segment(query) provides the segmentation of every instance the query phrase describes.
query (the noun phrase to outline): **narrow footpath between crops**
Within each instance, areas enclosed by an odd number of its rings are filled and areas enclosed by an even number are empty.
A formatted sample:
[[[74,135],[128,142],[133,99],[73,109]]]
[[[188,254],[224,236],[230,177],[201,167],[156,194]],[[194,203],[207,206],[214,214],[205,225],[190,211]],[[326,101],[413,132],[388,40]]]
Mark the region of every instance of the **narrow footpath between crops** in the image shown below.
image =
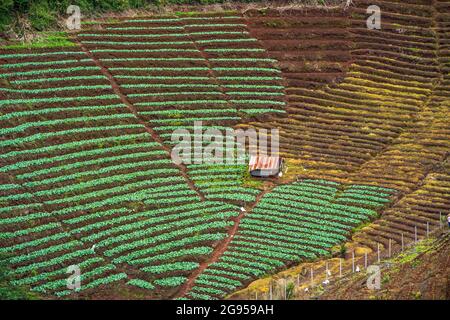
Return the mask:
[[[128,99],[126,95],[122,92],[119,85],[116,81],[113,76],[107,68],[95,57],[93,53],[88,50],[82,43],[76,40],[76,42],[89,58],[99,67],[101,71],[107,78],[111,85],[114,92],[136,118],[140,124],[144,126],[145,130],[149,133],[154,141],[160,144],[161,148],[166,152],[169,157],[171,157],[171,153],[172,151],[170,147],[166,146],[161,138],[149,125],[146,121],[141,118],[136,109],[133,105]],[[189,187],[194,191],[195,191],[202,201],[205,201],[206,199],[205,195],[198,189],[188,175],[186,166],[183,164],[173,164],[179,169],[181,174],[186,181]]]
[[[267,193],[271,192],[275,185],[262,191],[256,198],[253,204],[246,208],[246,211],[241,211],[239,215],[233,219],[234,223],[233,227],[228,231],[228,236],[217,245],[212,253],[207,260],[203,261],[199,266],[194,272],[190,274],[187,281],[183,284],[178,292],[174,297],[177,298],[185,296],[190,290],[193,286],[197,277],[201,275],[206,268],[211,264],[217,262],[227,249],[234,236],[238,230],[241,220],[246,214],[250,214],[253,209],[258,205],[260,201]]]

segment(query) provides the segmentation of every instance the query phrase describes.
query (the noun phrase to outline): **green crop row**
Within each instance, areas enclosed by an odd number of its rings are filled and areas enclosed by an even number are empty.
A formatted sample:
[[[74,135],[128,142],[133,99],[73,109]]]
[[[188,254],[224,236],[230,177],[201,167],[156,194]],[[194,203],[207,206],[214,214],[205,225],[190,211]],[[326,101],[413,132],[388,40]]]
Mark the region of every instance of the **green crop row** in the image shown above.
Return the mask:
[[[141,268],[142,271],[154,274],[160,274],[177,271],[191,271],[199,267],[199,263],[182,261],[183,262],[178,262],[165,264],[161,264],[153,266],[149,266]]]
[[[184,235],[196,232],[205,231],[207,227],[211,228],[225,228],[228,224],[227,222],[220,220],[223,216],[223,219],[234,215],[232,214],[225,215],[219,214],[212,214],[210,215],[187,219],[184,221],[175,221],[168,223],[165,225],[154,225],[154,224],[158,219],[152,219],[152,221],[146,221],[135,223],[131,225],[125,225],[114,228],[101,233],[102,235],[111,233],[111,230],[119,232],[124,232],[133,228],[149,225],[153,225],[144,230],[139,230],[128,233],[122,233],[115,237],[100,241],[97,245],[99,247],[111,246],[112,244],[123,243],[105,251],[105,256],[111,256],[133,249],[143,246],[147,247],[151,244],[155,244],[159,241],[172,239],[180,235]],[[179,228],[174,231],[169,232],[150,238],[141,238],[172,229],[173,228]],[[97,238],[98,234],[97,234],[84,237],[83,240],[89,241],[93,238]],[[129,241],[133,239],[140,239],[133,242]],[[196,224],[193,228],[188,226]],[[163,221],[165,219],[159,219]]]
[[[71,60],[66,60],[46,61],[35,61],[27,62],[15,63],[11,63],[0,65],[1,68],[20,68],[30,66],[46,66],[50,65],[51,66],[61,64],[67,64],[85,62],[90,62],[93,60],[89,59],[82,59],[78,60],[74,59],[69,59]]]
[[[48,146],[33,149],[29,149],[4,153],[0,154],[0,159],[10,158],[17,157],[29,154],[50,153],[56,150],[60,151],[64,151],[67,149],[85,147],[90,144],[97,145],[110,142],[116,142],[139,139],[148,137],[148,133],[141,133],[139,134],[132,134],[124,135],[122,134],[117,136],[102,138],[89,139]],[[70,156],[73,154],[65,155],[66,156]],[[140,126],[141,129],[145,127]],[[16,167],[13,164],[12,167]],[[4,169],[2,167],[0,170]],[[29,161],[32,162],[33,160]]]
[[[198,286],[194,286],[191,290],[190,294],[198,292],[203,293],[211,294],[214,295],[218,295],[222,296],[226,294],[226,292],[222,290],[216,289],[218,288],[204,287]]]
[[[0,91],[4,91],[13,93],[30,94],[37,94],[53,92],[71,91],[86,90],[94,90],[111,89],[111,85],[81,85],[79,86],[74,86],[58,87],[38,89],[18,89],[0,88]]]
[[[71,185],[62,186],[62,187],[35,192],[35,196],[54,196],[71,192],[83,190],[89,187],[93,187],[105,184],[120,182],[124,183],[124,179],[133,181],[138,177],[153,176],[157,176],[163,174],[169,175],[172,174],[172,176],[167,178],[174,178],[174,175],[179,173],[178,169],[164,168],[166,169],[157,169],[134,172],[129,174],[125,174],[110,176],[86,182],[82,182]],[[91,198],[113,194],[117,192],[123,192],[125,191],[141,185],[153,185],[158,184],[158,181],[166,181],[157,179],[164,179],[162,178],[154,178],[154,179],[135,182],[129,184],[119,185],[113,188],[100,190],[82,194],[70,197],[66,197],[58,199],[53,199],[45,202],[48,204],[71,203],[69,202],[79,201]]]
[[[171,84],[151,83],[143,83],[139,84],[125,84],[121,85],[121,87],[126,88],[198,88],[196,87],[205,88],[218,88],[219,86],[215,84],[197,84],[195,83],[191,84],[187,83],[177,84]],[[220,93],[221,92],[214,92],[214,94]],[[178,92],[174,92],[175,95]],[[194,92],[191,92],[191,94],[194,94]],[[196,95],[198,93],[196,92],[195,92]]]
[[[140,257],[144,256],[182,248],[189,245],[200,243],[207,241],[217,241],[226,237],[226,233],[215,233],[201,234],[192,236],[192,232],[197,232],[205,230],[212,226],[217,228],[231,226],[232,222],[218,224],[214,223],[198,227],[191,227],[186,230],[177,232],[168,236],[164,236],[165,239],[172,239],[172,241],[148,247],[148,245],[145,249],[135,250],[130,253],[113,259],[113,263],[121,263],[133,260]],[[153,244],[157,242],[147,238],[148,243]],[[175,240],[178,235],[183,235],[183,239]],[[147,243],[141,243],[144,245]]]
[[[106,173],[114,172],[127,169],[133,169],[137,170],[148,165],[167,164],[170,164],[170,160],[166,159],[151,161],[147,160],[135,162],[123,163],[116,165],[108,166],[104,166],[100,169],[95,169],[87,171],[78,172],[66,175],[63,175],[51,178],[43,179],[36,181],[30,182],[26,182],[24,186],[31,187],[39,187],[45,185],[59,183],[63,182],[67,180],[79,180],[84,177],[89,176],[95,176],[100,175]],[[153,175],[173,173],[176,172],[175,169],[167,168],[161,169],[155,169]],[[129,173],[129,175],[120,175],[125,181],[137,177],[133,173]],[[96,182],[95,185],[102,183],[110,183],[108,178],[114,179],[110,181],[117,181],[113,175],[105,178],[108,180],[101,180],[102,182]],[[76,190],[69,188],[61,192],[65,192]],[[147,174],[152,174],[151,171],[146,171]],[[44,195],[47,193],[37,194],[38,195]],[[90,187],[90,185],[83,185],[87,187]],[[62,193],[60,192],[51,194],[57,194]],[[100,179],[96,180],[100,181]]]
[[[228,95],[232,95],[251,96],[284,96],[284,93],[280,92],[272,92],[254,91],[227,91],[226,94]]]
[[[79,37],[105,37],[103,38],[111,37],[123,37],[144,38],[150,38],[171,37],[186,37],[187,35],[183,33],[173,33],[153,34],[125,34],[127,33],[111,34],[102,33],[92,34],[93,33],[88,34],[82,33],[84,34],[78,34]]]
[[[149,290],[153,290],[155,287],[150,282],[139,279],[132,279],[126,283],[129,285],[137,287],[143,289]]]
[[[193,96],[193,95],[197,96],[202,95],[207,95],[209,96],[216,95],[218,99],[223,94],[219,91],[211,91],[207,92],[201,91],[194,92],[194,91],[179,91],[175,92],[166,92],[148,93],[128,94],[128,97],[136,98],[137,97],[159,97],[180,96],[182,95],[187,96]]]
[[[11,112],[0,116],[0,121],[10,120],[11,119],[25,117],[29,117],[48,114],[74,111],[78,112],[93,111],[103,111],[110,110],[116,108],[120,110],[125,110],[125,105],[121,104],[112,104],[114,105],[94,106],[81,106],[71,107],[57,108],[59,107],[51,108],[46,108],[22,111]]]
[[[50,223],[42,225],[38,225],[38,226],[25,229],[20,229],[16,231],[12,232],[4,232],[0,233],[0,239],[9,239],[28,235],[32,233],[36,233],[43,232],[60,227],[60,224],[55,222],[56,223]],[[2,247],[1,249],[0,247],[0,251],[4,248]]]
[[[109,30],[119,30],[123,31],[132,30],[182,30],[185,28],[181,26],[173,26],[153,27],[148,27],[140,26],[138,27],[107,27],[104,29]]]
[[[26,122],[14,127],[0,129],[0,135],[7,135],[13,133],[23,132],[29,128],[38,127],[42,128],[48,126],[55,126],[68,124],[72,124],[78,122],[83,123],[87,123],[91,121],[107,120],[126,119],[134,119],[134,115],[125,113],[123,114],[116,114],[104,115],[96,116],[67,118],[61,119],[51,120],[32,122]]]
[[[108,284],[122,280],[126,279],[129,277],[124,273],[118,273],[120,274],[115,274],[102,278],[97,279],[87,285],[83,286],[81,290],[91,289],[96,287],[100,285],[104,285]],[[60,297],[68,295],[72,293],[72,291],[68,290],[64,290],[66,291],[57,292],[56,295]]]
[[[158,115],[175,116],[187,114],[195,114],[199,113],[206,114],[210,114],[208,113],[214,114],[219,113],[217,114],[224,113],[233,113],[237,112],[237,109],[232,108],[222,109],[206,109],[200,108],[202,109],[190,109],[168,110],[161,110],[145,111],[141,111],[140,114],[145,115]]]
[[[206,67],[112,67],[108,70],[115,71],[184,71],[207,71],[210,69]]]
[[[217,71],[238,71],[236,72],[243,71],[261,72],[276,73],[281,73],[281,71],[277,69],[272,68],[254,67],[214,67],[216,68],[212,68],[212,70]]]
[[[232,43],[251,42],[256,42],[259,40],[252,38],[233,38],[229,39],[217,39],[199,40],[195,40],[195,42],[203,44],[214,43],[222,42],[227,43]]]
[[[133,265],[142,264],[144,265],[163,261],[176,259],[181,257],[188,256],[206,256],[212,253],[213,249],[209,247],[201,246],[200,247],[196,247],[188,249],[181,249],[149,257],[138,259],[133,260],[127,263]]]
[[[178,48],[171,48],[149,49],[114,49],[110,48],[112,49],[95,49],[89,50],[93,53],[142,53],[163,52],[199,52],[199,50],[198,49]]]
[[[4,105],[25,104],[52,103],[58,103],[76,101],[102,100],[110,100],[114,99],[115,100],[119,98],[115,95],[109,95],[86,96],[64,97],[60,97],[42,98],[26,99],[22,99],[4,100],[0,101],[0,106]]]
[[[88,127],[72,129],[60,131],[44,133],[40,133],[24,137],[14,139],[6,140],[0,142],[0,146],[3,147],[17,145],[21,145],[25,143],[29,143],[33,142],[37,140],[43,140],[48,139],[54,137],[60,137],[66,135],[79,134],[86,133],[99,132],[111,130],[118,130],[135,129],[139,128],[139,129],[143,126],[139,124],[129,124],[127,125],[104,126],[92,127]]]
[[[52,51],[54,52],[48,51],[50,52],[43,52],[23,53],[4,54],[0,54],[0,58],[3,59],[13,59],[40,57],[51,56],[58,55],[62,55],[66,56],[71,55],[85,55],[85,53],[81,51]]]
[[[87,272],[82,272],[80,275],[80,283],[81,287],[80,290],[83,290],[86,285],[85,282],[89,283],[89,279],[91,278],[116,269],[114,265],[104,265],[106,266],[101,266]],[[67,280],[64,276],[64,278],[52,281],[48,281],[38,286],[33,287],[32,290],[38,292],[45,293],[48,291],[54,291],[60,288],[65,288],[67,285]]]
[[[198,281],[207,281],[213,286],[219,285],[220,286],[222,285],[227,286],[234,288],[241,286],[241,282],[236,280],[231,279],[227,277],[202,273],[197,279],[196,283],[198,283]]]
[[[107,79],[106,76],[100,75],[91,75],[89,76],[70,76],[66,77],[44,78],[30,79],[16,80],[10,81],[11,84],[20,85],[24,84],[37,83],[48,82],[69,81],[90,80]]]
[[[157,279],[153,282],[156,284],[163,287],[176,287],[182,285],[188,279],[185,277],[178,276],[176,277],[170,277],[159,279]]]
[[[281,81],[282,79],[281,77],[255,76],[221,76],[217,77],[218,80],[227,81]]]
[[[229,290],[233,290],[236,289],[237,286],[236,285],[232,285],[225,283],[221,283],[213,281],[205,280],[207,279],[202,279],[198,278],[195,282],[196,285],[201,285],[218,288],[225,288]],[[191,290],[196,291],[195,289],[194,289],[195,287]]]
[[[80,67],[60,68],[49,68],[37,70],[25,71],[21,71],[9,73],[4,73],[0,74],[0,78],[16,77],[21,76],[30,76],[46,74],[61,73],[72,73],[78,71],[86,71],[93,70],[100,71],[100,68],[97,66],[78,66]]]
[[[1,220],[0,218],[0,225],[17,224],[25,222],[29,222],[33,220],[38,219],[49,217],[51,216],[51,214],[46,212],[39,212],[37,213],[32,213],[22,216],[16,216],[8,218],[4,217],[3,216]],[[3,207],[3,211],[7,211],[11,212],[12,207]],[[28,209],[28,205],[22,205]],[[37,204],[35,205],[39,205],[41,204]]]
[[[207,104],[225,104],[229,103],[225,100],[179,100],[177,101],[170,101],[150,102],[143,102],[135,103],[136,106],[155,106],[174,105],[185,105],[202,104],[200,105]],[[179,127],[175,127],[176,130]]]
[[[106,163],[145,157],[150,158],[156,156],[165,154],[165,151],[156,150],[145,152],[129,153],[125,154],[93,159],[94,160],[80,161],[76,162],[58,166],[56,165],[49,168],[28,172],[24,174],[17,175],[17,178],[22,179],[28,179],[42,175],[43,175],[76,169],[93,165],[98,165]],[[163,159],[159,160],[153,160],[147,162],[151,165],[167,164],[171,162],[167,159]],[[124,148],[125,146],[120,146],[123,148],[115,148],[115,150],[128,150],[145,146],[149,145],[144,143],[144,144],[135,145],[131,145],[132,148]]]
[[[145,42],[137,42],[117,41],[104,41],[98,40],[100,41],[82,41],[80,42],[84,44],[103,45],[123,45],[127,46],[144,45],[181,45],[192,44],[192,42],[190,41],[165,41]]]
[[[118,195],[114,195],[105,199],[78,205],[71,205],[54,211],[53,214],[59,216],[66,215],[78,211],[89,210],[131,201],[139,201],[145,199],[147,190],[140,190],[130,193],[122,194]],[[159,184],[181,182],[186,182],[181,176],[168,176],[170,177],[158,178],[154,178],[150,180],[146,180],[133,183],[119,187],[113,188],[113,190],[107,190],[101,194],[113,194],[119,191],[124,192],[139,187],[144,187],[151,188],[151,187]],[[81,195],[79,198],[84,199]],[[95,196],[95,191],[92,196]],[[71,199],[65,200],[70,201]],[[64,202],[64,200],[60,202]]]
[[[21,286],[30,285],[41,282],[45,281],[56,276],[62,275],[66,275],[67,268],[62,268],[53,271],[38,273],[40,274],[33,275],[23,278],[11,281],[13,284]],[[78,264],[78,267],[82,270],[100,262],[103,262],[103,259],[99,257],[94,257],[85,260]]]
[[[67,152],[63,155],[45,158],[44,157],[37,159],[21,161],[0,168],[0,172],[6,172],[36,166],[41,166],[45,164],[65,161],[90,156],[106,154],[114,152],[146,147],[151,148],[158,146],[159,144],[155,142],[145,142],[145,143],[122,145],[89,150],[85,150],[80,152],[75,152],[71,153]],[[117,142],[135,139],[147,138],[147,133],[142,133],[144,134],[124,135],[117,137],[112,137],[78,141],[61,145],[56,145],[49,147],[34,149],[29,149],[30,153],[44,153],[53,151],[55,149],[61,150],[73,148],[80,148],[84,147],[90,143],[103,143],[113,141]],[[11,155],[16,156],[29,153],[17,152],[16,152]],[[33,177],[33,173],[29,173],[29,177]],[[165,153],[157,153],[161,155]]]
[[[209,77],[199,76],[145,76],[139,75],[135,76],[131,75],[115,75],[115,78],[121,79],[125,79],[154,80],[203,80],[207,81],[211,79]],[[127,85],[123,85],[121,86],[125,86]]]

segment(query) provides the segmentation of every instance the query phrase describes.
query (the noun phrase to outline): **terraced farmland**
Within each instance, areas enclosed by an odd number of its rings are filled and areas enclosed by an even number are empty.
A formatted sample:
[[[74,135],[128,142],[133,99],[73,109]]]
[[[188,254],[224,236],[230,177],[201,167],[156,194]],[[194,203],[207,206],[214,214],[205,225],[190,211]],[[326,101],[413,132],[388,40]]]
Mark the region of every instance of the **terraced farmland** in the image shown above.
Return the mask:
[[[0,204],[0,255],[12,265],[13,284],[26,286],[42,295],[52,297],[122,297],[125,290],[150,299],[172,298],[219,299],[263,276],[304,261],[329,257],[332,247],[346,242],[360,224],[376,221],[354,235],[353,240],[371,249],[392,239],[399,244],[401,233],[407,238],[426,234],[427,224],[439,225],[440,215],[450,211],[450,141],[449,110],[450,104],[449,1],[408,0],[402,1],[357,1],[348,9],[253,9],[242,12],[179,13],[120,18],[111,23],[99,22],[72,35],[73,46],[27,50],[0,49]],[[289,165],[284,177],[263,183],[248,178],[246,165],[192,163],[175,165],[171,160],[173,130],[192,130],[195,122],[201,120],[204,130],[241,128],[280,129],[281,153]],[[382,30],[366,29],[366,7],[375,3],[383,9]],[[66,288],[67,269],[71,265],[78,265],[82,272],[82,289],[73,291]],[[193,160],[202,160],[203,155],[193,152]]]

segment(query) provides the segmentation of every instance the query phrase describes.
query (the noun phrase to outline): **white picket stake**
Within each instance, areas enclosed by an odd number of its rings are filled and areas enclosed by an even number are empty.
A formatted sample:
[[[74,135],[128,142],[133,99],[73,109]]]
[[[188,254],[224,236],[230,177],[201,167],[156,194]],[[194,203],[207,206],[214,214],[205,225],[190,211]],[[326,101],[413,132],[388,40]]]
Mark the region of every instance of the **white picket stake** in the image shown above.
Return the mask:
[[[311,281],[311,286],[313,286],[314,282],[314,275],[312,266],[310,271]]]
[[[366,251],[365,253],[365,262],[364,263],[365,269],[367,269],[368,261],[368,255]]]
[[[339,276],[342,277],[342,258],[340,258],[339,261]]]

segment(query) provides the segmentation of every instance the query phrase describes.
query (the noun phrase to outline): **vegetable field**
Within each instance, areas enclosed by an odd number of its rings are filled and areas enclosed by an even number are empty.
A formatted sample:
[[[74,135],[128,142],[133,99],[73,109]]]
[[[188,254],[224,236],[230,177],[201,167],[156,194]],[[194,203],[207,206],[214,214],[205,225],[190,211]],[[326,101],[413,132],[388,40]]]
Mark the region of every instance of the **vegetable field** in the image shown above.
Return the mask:
[[[11,266],[12,284],[51,298],[76,298],[221,299],[255,280],[301,262],[331,256],[331,249],[352,239],[371,249],[391,239],[400,243],[400,235],[413,239],[416,225],[420,236],[426,233],[426,224],[438,225],[440,216],[450,210],[450,118],[449,1],[355,1],[350,9],[265,9],[120,17],[111,22],[97,21],[70,35],[71,46],[33,49],[0,49],[0,258]],[[262,182],[249,179],[246,164],[174,164],[171,159],[173,130],[193,128],[195,121],[201,121],[204,129],[280,129],[280,153],[287,160],[288,170],[282,178]],[[366,7],[375,3],[384,9],[382,30],[369,30],[366,26]],[[67,267],[74,265],[81,270],[81,288],[67,288]],[[353,234],[364,223],[367,227]]]

